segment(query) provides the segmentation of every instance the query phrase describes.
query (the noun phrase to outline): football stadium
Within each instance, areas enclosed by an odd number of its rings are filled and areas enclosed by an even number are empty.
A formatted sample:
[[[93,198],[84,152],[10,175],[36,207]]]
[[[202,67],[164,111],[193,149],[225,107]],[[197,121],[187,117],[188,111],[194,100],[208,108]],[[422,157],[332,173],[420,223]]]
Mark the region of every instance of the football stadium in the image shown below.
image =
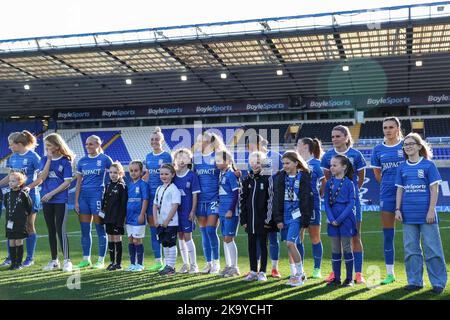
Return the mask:
[[[450,255],[450,1],[432,3],[227,22],[96,33],[0,40],[0,185],[3,195],[0,248],[0,300],[143,300],[450,300],[450,288],[446,286]],[[117,201],[120,222],[111,222],[113,202],[123,191],[124,207]],[[313,155],[313,139],[320,140],[324,154]],[[255,168],[272,170],[264,176]]]

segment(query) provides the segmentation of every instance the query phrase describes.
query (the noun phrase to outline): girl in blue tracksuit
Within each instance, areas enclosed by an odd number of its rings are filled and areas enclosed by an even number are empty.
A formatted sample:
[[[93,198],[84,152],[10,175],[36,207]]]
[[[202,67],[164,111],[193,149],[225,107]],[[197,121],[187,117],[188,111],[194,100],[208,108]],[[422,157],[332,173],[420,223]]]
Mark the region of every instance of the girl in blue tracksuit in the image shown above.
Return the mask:
[[[325,184],[325,179],[323,171],[320,164],[320,160],[323,153],[320,140],[308,138],[302,138],[297,141],[297,150],[307,163],[311,171],[311,180],[314,199],[314,206],[313,215],[308,230],[312,245],[312,250],[314,261],[313,279],[318,279],[322,277],[321,272],[321,264],[323,253],[323,248],[320,236],[321,226],[321,193],[323,196],[323,191]],[[304,261],[304,248],[303,244],[304,236],[304,230],[302,230],[297,246],[302,257]]]
[[[396,194],[395,179],[398,166],[404,162],[403,143],[400,120],[396,117],[388,117],[383,120],[383,127],[384,141],[373,148],[371,159],[371,166],[373,170],[375,178],[380,184],[380,204],[381,218],[383,227],[384,243],[384,253],[387,275],[385,279],[380,284],[385,285],[392,283],[396,280],[394,273],[395,249],[394,245],[395,227],[395,200]]]
[[[355,173],[353,176],[353,181],[355,186],[356,208],[356,217],[358,232],[352,240],[352,245],[354,257],[355,280],[357,284],[364,284],[365,280],[363,276],[363,248],[361,236],[362,213],[359,198],[359,189],[364,185],[366,166],[366,162],[361,152],[353,148],[353,140],[349,128],[342,125],[338,125],[332,129],[331,135],[333,146],[333,148],[328,150],[323,156],[321,162],[321,166],[324,170],[324,173],[327,180],[331,179],[330,165],[331,167],[331,159],[336,155],[344,155],[348,157]],[[329,282],[335,278],[332,272],[325,281]]]
[[[395,183],[397,187],[395,216],[397,220],[403,222],[403,238],[406,272],[408,284],[404,289],[410,291],[420,290],[423,286],[423,263],[425,258],[429,279],[433,288],[433,292],[439,294],[443,292],[447,281],[447,272],[438,223],[439,219],[435,208],[438,197],[438,186],[442,180],[436,165],[431,161],[432,153],[428,146],[417,133],[410,133],[404,138],[403,149],[407,160],[398,166]]]
[[[272,198],[271,202],[272,206],[273,218],[278,227],[281,231],[281,239],[286,241],[291,267],[291,277],[286,285],[297,286],[303,285],[306,279],[300,254],[297,248],[296,243],[302,228],[308,228],[311,219],[313,208],[313,197],[311,185],[311,175],[309,167],[302,157],[295,150],[288,150],[282,155],[283,169],[273,176],[273,186],[270,192]]]
[[[241,275],[238,266],[238,253],[236,244],[234,240],[237,234],[237,230],[239,223],[239,213],[238,204],[240,184],[238,179],[234,173],[234,168],[232,156],[228,151],[220,151],[216,153],[216,163],[217,167],[220,171],[219,182],[219,202],[218,209],[222,234],[224,241],[223,245],[224,249],[226,264],[225,268],[219,274],[225,277],[231,277]]]
[[[353,255],[351,243],[352,238],[357,234],[357,230],[355,210],[355,188],[352,181],[353,175],[353,167],[349,159],[343,155],[336,155],[331,160],[330,170],[333,177],[326,182],[324,198],[327,217],[327,227],[328,235],[331,239],[332,249],[332,266],[334,274],[334,279],[327,284],[333,286],[341,284],[341,268],[342,254],[344,255],[346,270],[346,278],[342,284],[344,286],[353,286]]]
[[[36,179],[41,157],[34,151],[33,151],[37,144],[36,138],[27,130],[23,130],[22,132],[13,132],[8,137],[10,148],[13,153],[7,160],[6,167],[14,171],[20,171],[25,174],[26,178],[25,190],[29,190],[29,195],[32,201],[32,209],[31,213],[27,218],[27,231],[28,235],[26,239],[27,255],[22,267],[28,267],[34,265],[34,256],[37,238],[36,234],[35,225],[36,216],[40,207],[40,197],[33,183]],[[0,181],[0,186],[8,185],[8,176]],[[5,266],[9,264],[9,254],[8,256],[0,266]],[[9,241],[7,243],[9,249]]]
[[[150,194],[149,205],[147,209],[147,220],[150,227],[151,243],[153,253],[156,262],[147,269],[151,271],[157,271],[163,268],[163,265],[161,253],[161,246],[157,238],[156,228],[153,219],[153,202],[157,188],[162,184],[160,177],[160,168],[162,164],[172,164],[172,158],[170,153],[163,150],[164,136],[159,127],[156,127],[150,137],[150,144],[153,150],[146,157],[145,163],[146,171],[143,178],[148,184]]]
[[[86,147],[87,155],[83,157],[78,161],[76,175],[77,181],[75,195],[75,212],[79,215],[79,219],[81,228],[81,239],[83,255],[83,260],[78,264],[78,268],[85,268],[91,266],[91,247],[92,243],[91,228],[92,221],[94,221],[98,237],[99,253],[98,261],[93,266],[93,268],[100,269],[104,268],[104,263],[107,247],[107,240],[105,226],[99,214],[105,186],[105,180],[107,172],[112,163],[112,159],[103,153],[101,146],[102,142],[98,136],[92,135],[86,139]]]

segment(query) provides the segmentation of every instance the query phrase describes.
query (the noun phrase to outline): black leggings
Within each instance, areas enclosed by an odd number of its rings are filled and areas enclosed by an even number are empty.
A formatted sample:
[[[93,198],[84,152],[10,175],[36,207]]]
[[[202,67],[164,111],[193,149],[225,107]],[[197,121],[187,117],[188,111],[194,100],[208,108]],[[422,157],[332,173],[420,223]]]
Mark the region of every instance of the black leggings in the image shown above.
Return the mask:
[[[268,238],[267,233],[260,234],[256,234],[248,233],[248,247],[250,263],[250,267],[251,271],[258,272],[257,267],[257,242],[258,240],[261,251],[260,272],[266,272],[268,254],[267,243]]]
[[[53,204],[43,203],[43,209],[44,215],[48,230],[48,234],[51,253],[52,260],[57,260],[57,240],[56,235],[58,235],[59,240],[61,249],[65,260],[70,259],[69,252],[69,246],[68,239],[66,231],[66,224],[68,212],[67,204],[63,203]]]

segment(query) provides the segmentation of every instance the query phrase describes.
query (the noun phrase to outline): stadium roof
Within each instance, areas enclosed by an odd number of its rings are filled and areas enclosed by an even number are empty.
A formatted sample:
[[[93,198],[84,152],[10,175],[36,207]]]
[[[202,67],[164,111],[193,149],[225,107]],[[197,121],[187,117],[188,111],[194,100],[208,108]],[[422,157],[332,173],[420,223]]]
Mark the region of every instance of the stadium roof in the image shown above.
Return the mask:
[[[107,107],[160,105],[176,103],[285,98],[289,96],[323,96],[400,93],[450,89],[450,1],[425,4],[287,17],[124,31],[21,39],[0,40],[0,112],[28,112],[79,107]],[[130,79],[133,84],[126,85],[125,79]],[[181,75],[187,76],[187,81],[181,81]],[[417,66],[416,61],[421,61],[423,66]],[[277,75],[277,70],[282,70],[283,75]]]

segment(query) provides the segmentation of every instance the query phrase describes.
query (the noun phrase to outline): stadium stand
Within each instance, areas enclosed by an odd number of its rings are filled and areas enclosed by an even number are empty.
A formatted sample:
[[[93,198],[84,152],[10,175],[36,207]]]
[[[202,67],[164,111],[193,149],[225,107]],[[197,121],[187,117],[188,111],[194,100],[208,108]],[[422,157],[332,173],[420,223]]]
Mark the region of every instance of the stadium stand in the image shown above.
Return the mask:
[[[360,139],[380,139],[383,137],[382,120],[378,120],[380,121],[367,121],[363,124],[362,125],[360,135]],[[406,134],[410,132],[411,132],[411,122],[408,120],[400,120],[401,124],[403,133]]]
[[[425,119],[424,121],[425,129],[425,133],[427,137],[446,137],[450,136],[450,118],[441,118],[439,119]]]
[[[354,123],[345,121],[344,122],[340,121],[335,122],[317,123],[306,123],[302,124],[297,136],[298,137],[308,137],[315,138],[313,137],[319,138],[322,142],[327,143],[331,143],[331,134],[332,128],[339,124],[344,125],[350,127]]]

